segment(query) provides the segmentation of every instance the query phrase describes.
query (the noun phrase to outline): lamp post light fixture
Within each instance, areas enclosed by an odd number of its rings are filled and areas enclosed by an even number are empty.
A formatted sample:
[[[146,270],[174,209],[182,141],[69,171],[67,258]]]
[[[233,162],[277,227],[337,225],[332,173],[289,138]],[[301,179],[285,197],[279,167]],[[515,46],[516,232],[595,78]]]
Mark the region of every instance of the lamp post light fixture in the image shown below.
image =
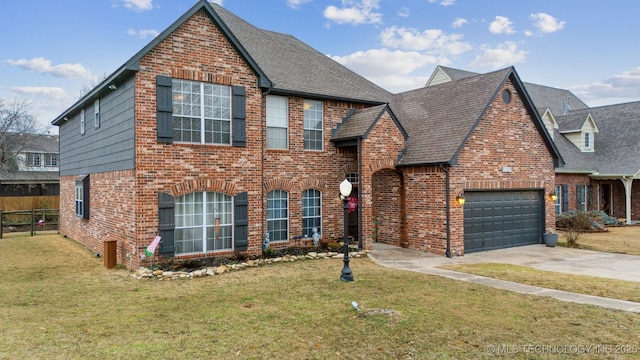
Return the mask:
[[[346,178],[340,185],[340,192],[341,198],[343,202],[344,218],[344,265],[341,274],[340,280],[346,282],[351,282],[354,280],[353,277],[352,272],[349,266],[349,250],[348,227],[348,198],[351,193],[352,189],[352,185]]]

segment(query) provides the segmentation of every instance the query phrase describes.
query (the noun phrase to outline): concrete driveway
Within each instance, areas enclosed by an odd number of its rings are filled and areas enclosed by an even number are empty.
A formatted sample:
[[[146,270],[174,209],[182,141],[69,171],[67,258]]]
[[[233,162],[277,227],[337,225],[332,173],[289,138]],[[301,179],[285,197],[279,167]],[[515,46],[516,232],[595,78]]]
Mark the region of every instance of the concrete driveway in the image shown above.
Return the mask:
[[[548,247],[544,245],[532,245],[474,253],[459,257],[450,258],[408,249],[401,248],[380,243],[375,243],[369,257],[375,262],[386,267],[421,272],[453,279],[481,284],[528,294],[553,297],[561,300],[601,306],[614,309],[640,313],[640,303],[598,297],[542,288],[436,268],[440,265],[453,264],[486,263],[490,262],[520,265],[543,270],[602,277],[606,278],[640,282],[640,256],[605,253],[561,247]]]

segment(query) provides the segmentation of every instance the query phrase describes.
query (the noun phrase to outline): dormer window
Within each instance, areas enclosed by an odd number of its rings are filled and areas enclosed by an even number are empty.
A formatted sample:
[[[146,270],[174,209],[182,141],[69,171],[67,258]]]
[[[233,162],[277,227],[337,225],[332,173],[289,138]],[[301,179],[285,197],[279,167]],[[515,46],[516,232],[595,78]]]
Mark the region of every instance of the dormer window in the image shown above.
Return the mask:
[[[591,136],[593,135],[589,132],[585,132],[584,135],[584,148],[587,149],[592,149],[592,141]]]

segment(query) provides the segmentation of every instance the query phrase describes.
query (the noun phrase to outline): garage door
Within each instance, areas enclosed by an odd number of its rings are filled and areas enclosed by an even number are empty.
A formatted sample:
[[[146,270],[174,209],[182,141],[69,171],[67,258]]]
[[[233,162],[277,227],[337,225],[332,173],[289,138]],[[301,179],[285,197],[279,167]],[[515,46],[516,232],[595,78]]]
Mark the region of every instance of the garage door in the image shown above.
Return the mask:
[[[464,237],[465,253],[540,243],[542,238],[544,220],[544,209],[543,192],[536,190],[523,190],[519,191],[465,192],[466,201],[464,205]]]

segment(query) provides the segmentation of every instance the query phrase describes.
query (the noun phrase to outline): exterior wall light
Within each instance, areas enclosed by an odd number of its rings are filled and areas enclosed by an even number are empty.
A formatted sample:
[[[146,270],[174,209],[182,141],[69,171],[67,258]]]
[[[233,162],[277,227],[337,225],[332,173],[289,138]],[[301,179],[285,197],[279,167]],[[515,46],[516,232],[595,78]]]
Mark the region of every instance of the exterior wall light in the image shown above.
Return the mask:
[[[465,204],[466,200],[463,193],[459,194],[461,195],[456,196],[456,200],[458,204],[462,206],[463,205]]]
[[[549,194],[549,199],[554,202],[557,200],[558,196],[555,192],[553,192]]]

